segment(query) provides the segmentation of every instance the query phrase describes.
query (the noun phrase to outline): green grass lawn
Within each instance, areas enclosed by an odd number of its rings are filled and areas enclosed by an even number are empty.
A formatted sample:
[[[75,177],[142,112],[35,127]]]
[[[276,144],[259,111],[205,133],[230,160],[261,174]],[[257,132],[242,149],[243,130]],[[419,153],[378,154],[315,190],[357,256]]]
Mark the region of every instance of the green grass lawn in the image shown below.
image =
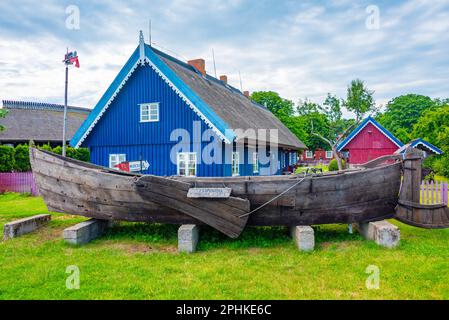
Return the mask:
[[[349,235],[345,225],[316,226],[316,250],[309,253],[299,252],[290,238],[285,228],[248,228],[238,240],[231,240],[208,228],[202,230],[198,253],[190,254],[177,254],[177,226],[124,223],[112,229],[103,237],[81,247],[67,245],[62,238],[62,229],[85,219],[78,217],[53,214],[51,223],[46,227],[16,239],[0,242],[0,299],[280,299],[449,299],[449,230],[427,230],[411,227],[392,221],[401,228],[401,245],[395,249],[385,249],[361,238],[357,233]],[[48,212],[41,199],[13,194],[0,195],[0,226],[15,219]],[[80,270],[80,290],[66,289],[66,267],[75,264]],[[380,288],[376,290],[366,288],[365,283],[368,275],[365,271],[370,264],[380,268]]]

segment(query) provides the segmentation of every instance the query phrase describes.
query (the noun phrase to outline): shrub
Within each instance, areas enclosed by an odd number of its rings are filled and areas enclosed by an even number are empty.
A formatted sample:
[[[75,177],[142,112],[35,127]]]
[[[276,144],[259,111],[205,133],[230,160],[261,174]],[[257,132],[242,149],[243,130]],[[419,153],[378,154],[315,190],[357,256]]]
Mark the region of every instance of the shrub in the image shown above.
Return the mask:
[[[67,146],[66,149],[66,156],[70,158],[77,159],[77,150],[69,146]],[[61,154],[62,152],[62,147],[61,149]]]
[[[88,162],[90,161],[90,153],[88,148],[77,148],[79,149],[74,149],[78,151],[77,152],[75,158],[76,159],[81,161]]]
[[[328,169],[329,167],[329,171],[338,171],[338,164],[336,159],[332,159],[329,164]],[[341,161],[342,168],[346,167],[345,166],[345,162],[342,158]]]
[[[52,149],[52,152],[57,154],[62,155],[62,147],[60,146],[56,146],[56,147]]]
[[[52,147],[48,144],[44,144],[46,145],[38,146],[38,150],[39,149],[47,151],[52,151]]]
[[[14,154],[14,149],[13,147],[0,145],[0,172],[9,172],[13,171],[15,167]]]
[[[432,163],[432,167],[435,173],[442,176],[449,177],[449,157],[447,156],[441,156],[439,157],[434,159]]]
[[[17,145],[14,151],[15,169],[16,170],[22,172],[30,171],[31,167],[29,159],[29,149],[28,145],[23,144],[25,145]]]

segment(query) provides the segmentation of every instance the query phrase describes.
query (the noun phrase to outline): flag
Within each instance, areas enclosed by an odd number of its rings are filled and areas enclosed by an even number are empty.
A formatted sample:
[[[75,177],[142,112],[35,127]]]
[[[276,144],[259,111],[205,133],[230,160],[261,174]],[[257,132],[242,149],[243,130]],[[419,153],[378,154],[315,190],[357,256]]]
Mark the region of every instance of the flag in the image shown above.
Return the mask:
[[[66,54],[63,62],[67,65],[73,65],[73,64],[78,68],[80,67],[79,60],[78,56],[76,51],[72,52],[69,52]]]
[[[70,64],[73,64],[71,65],[75,64],[75,67],[79,68],[80,66],[78,56],[70,58]]]

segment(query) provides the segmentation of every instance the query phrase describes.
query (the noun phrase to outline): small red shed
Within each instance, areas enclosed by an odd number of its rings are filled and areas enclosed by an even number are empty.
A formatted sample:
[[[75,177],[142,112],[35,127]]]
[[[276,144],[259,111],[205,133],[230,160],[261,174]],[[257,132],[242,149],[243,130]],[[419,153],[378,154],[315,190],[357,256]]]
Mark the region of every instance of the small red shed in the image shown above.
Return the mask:
[[[343,154],[345,158],[347,158],[349,164],[361,164],[381,156],[393,154],[393,153],[404,145],[402,143],[372,117],[368,117],[343,141],[338,146],[337,150]]]

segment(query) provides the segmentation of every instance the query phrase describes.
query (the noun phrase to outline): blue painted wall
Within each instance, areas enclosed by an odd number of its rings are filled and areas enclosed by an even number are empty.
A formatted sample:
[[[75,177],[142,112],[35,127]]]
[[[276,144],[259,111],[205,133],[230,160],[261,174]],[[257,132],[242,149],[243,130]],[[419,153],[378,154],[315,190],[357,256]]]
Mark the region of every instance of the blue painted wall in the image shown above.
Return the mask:
[[[225,157],[231,155],[223,154],[221,163],[207,164],[201,162],[201,153],[209,142],[201,142],[202,135],[208,127],[150,66],[145,66],[138,66],[125,85],[88,136],[82,145],[90,148],[92,162],[104,166],[109,166],[109,154],[126,154],[126,161],[147,160],[150,164],[149,169],[143,173],[159,175],[173,175],[177,174],[176,159],[172,162],[170,156],[173,148],[179,141],[171,141],[171,134],[174,129],[185,129],[192,141],[183,145],[184,151],[197,152],[197,176],[230,176],[232,172],[230,163],[224,164]],[[159,102],[159,121],[140,123],[140,103]],[[240,153],[240,175],[253,175],[259,173],[253,173],[252,154],[254,148],[249,149],[246,145],[242,156]],[[225,144],[213,134],[210,141],[214,141],[225,150]],[[283,156],[279,152],[279,157]]]

